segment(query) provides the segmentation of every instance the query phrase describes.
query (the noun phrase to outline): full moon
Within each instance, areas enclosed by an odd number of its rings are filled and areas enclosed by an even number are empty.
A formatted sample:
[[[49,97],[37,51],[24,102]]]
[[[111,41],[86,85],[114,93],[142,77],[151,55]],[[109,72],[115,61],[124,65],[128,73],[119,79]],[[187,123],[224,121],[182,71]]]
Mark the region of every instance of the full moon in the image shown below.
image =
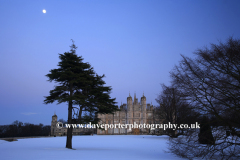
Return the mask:
[[[46,10],[44,9],[41,11],[44,13],[46,13]]]

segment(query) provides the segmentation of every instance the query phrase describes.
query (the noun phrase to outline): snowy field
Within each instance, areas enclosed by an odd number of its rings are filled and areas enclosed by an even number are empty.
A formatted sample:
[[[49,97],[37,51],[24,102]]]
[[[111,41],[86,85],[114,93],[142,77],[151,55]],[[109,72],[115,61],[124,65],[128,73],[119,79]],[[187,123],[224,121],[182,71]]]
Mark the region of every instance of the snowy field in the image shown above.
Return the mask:
[[[68,149],[65,148],[66,141],[66,137],[56,137],[40,138],[18,139],[18,141],[8,142],[0,139],[0,160],[50,160],[56,159],[61,160],[124,160],[160,160],[158,159],[167,160],[175,160],[182,159],[175,156],[169,153],[163,152],[167,150],[167,141],[168,137],[166,136],[137,135],[96,135],[92,136],[74,136],[72,141],[74,150]]]

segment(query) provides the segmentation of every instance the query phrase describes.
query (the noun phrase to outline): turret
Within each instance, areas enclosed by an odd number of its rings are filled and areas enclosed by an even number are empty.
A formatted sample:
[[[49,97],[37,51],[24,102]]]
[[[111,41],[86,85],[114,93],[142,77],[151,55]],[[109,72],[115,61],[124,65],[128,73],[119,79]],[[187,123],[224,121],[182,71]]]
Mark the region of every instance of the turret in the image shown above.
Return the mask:
[[[57,119],[57,115],[54,113],[53,117],[52,115],[51,128],[51,135],[56,135],[54,133],[55,127],[56,129]]]
[[[150,111],[153,111],[153,105],[150,106]]]
[[[147,110],[150,111],[150,104],[147,104]]]
[[[136,97],[136,93],[134,93],[134,104],[137,104],[138,103],[138,99]]]
[[[141,98],[141,102],[142,110],[145,111],[146,111],[146,97],[144,96],[144,92],[143,95]]]
[[[132,98],[129,92],[129,97],[127,97],[127,109],[132,111]]]
[[[121,105],[120,108],[120,110],[123,110],[123,105]]]

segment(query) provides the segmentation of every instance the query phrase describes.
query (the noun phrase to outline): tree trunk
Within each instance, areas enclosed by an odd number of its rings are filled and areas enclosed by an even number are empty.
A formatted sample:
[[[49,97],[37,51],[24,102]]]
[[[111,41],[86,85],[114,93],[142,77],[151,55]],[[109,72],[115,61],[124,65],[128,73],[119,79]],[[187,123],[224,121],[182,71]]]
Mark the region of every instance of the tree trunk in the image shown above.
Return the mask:
[[[71,127],[67,129],[67,135],[66,148],[72,149],[72,129],[74,128]],[[68,114],[68,124],[72,124],[72,101],[69,101]]]
[[[72,149],[72,129],[73,131],[72,125],[71,127],[67,129],[67,135],[66,148]],[[72,105],[72,100],[69,101],[68,112],[68,124],[72,124],[72,108],[73,110]],[[70,96],[71,98],[73,93],[72,88],[72,84],[70,84]]]

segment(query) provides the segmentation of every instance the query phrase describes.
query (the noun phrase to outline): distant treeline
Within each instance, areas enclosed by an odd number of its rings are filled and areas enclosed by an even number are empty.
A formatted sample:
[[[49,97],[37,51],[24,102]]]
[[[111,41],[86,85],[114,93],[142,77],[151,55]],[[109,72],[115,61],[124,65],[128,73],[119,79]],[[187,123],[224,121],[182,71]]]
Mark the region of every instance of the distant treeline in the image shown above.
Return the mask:
[[[18,121],[14,121],[11,125],[0,125],[0,138],[9,137],[17,137],[34,136],[46,136],[50,135],[51,130],[51,126],[49,125],[44,125],[40,123],[39,125],[38,125],[27,123],[22,124],[24,123]]]

